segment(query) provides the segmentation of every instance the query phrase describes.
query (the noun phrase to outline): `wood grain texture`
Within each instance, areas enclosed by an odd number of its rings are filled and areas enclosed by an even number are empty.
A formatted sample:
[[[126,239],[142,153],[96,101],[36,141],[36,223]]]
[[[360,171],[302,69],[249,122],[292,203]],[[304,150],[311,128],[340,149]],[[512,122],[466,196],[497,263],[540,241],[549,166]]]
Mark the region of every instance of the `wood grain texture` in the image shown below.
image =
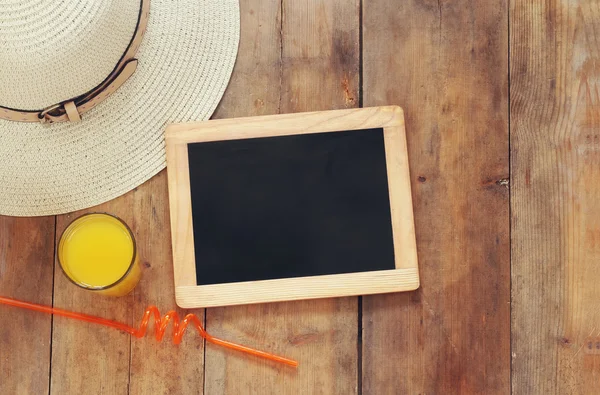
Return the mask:
[[[0,295],[40,304],[52,305],[53,256],[54,246],[54,217],[26,218],[17,218],[0,216]],[[51,317],[45,314],[30,312],[6,306],[0,304],[0,316],[2,320],[0,326],[0,394],[48,394],[50,369]]]
[[[217,117],[230,117],[355,107],[358,100],[358,80],[359,50],[358,46],[359,16],[358,2],[330,1],[285,2],[249,0],[241,2],[242,36],[261,39],[242,41],[233,77],[221,106],[216,113]],[[267,393],[296,394],[301,393],[352,394],[357,392],[357,298],[319,300],[207,309],[207,330],[214,335],[276,353],[299,360],[300,365],[297,370],[290,369],[236,354],[225,352],[208,345],[206,351],[206,393]]]
[[[505,1],[372,0],[363,2],[363,86],[365,106],[395,104],[405,109],[422,287],[418,292],[363,298],[362,367],[357,363],[357,298],[208,309],[208,329],[214,335],[300,360],[298,371],[207,346],[205,393],[356,393],[360,384],[363,394],[509,393],[509,314],[507,76],[508,29],[510,25],[512,268],[512,391],[516,394],[595,394],[600,392],[600,319],[597,263],[600,257],[600,136],[598,39],[600,10],[592,0],[512,0],[509,11]],[[359,99],[358,11],[356,1],[309,1],[243,0],[241,50],[229,88],[214,117],[219,118],[354,107]],[[51,393],[202,393],[202,342],[186,336],[181,350],[167,342],[157,346],[152,338],[133,340],[118,332],[56,317],[53,322]],[[162,310],[174,306],[165,204],[165,173],[136,191],[99,208],[122,216],[135,230],[144,247],[142,282],[131,296],[117,300],[85,295],[56,271],[56,305],[137,324],[143,307],[155,301]],[[52,305],[52,262],[54,218],[0,218],[0,294]],[[47,394],[52,318],[0,307],[0,393]],[[75,215],[58,217],[59,233]]]
[[[507,24],[507,2],[452,1],[415,1],[396,2],[374,0],[363,3],[363,89],[365,106],[397,104],[405,110],[421,281],[421,289],[414,293],[363,297],[363,394],[405,393],[410,394],[482,393],[503,394],[510,392],[509,196],[506,182],[508,177]]]
[[[135,339],[126,334],[103,327],[60,318],[54,318],[53,338],[51,392],[55,394],[74,393],[103,393],[118,394],[159,393],[203,393],[203,341],[194,333],[187,334],[180,346],[172,345],[169,329],[162,343],[157,343],[151,332],[143,339]],[[175,307],[169,228],[166,175],[164,171],[133,191],[115,200],[87,210],[57,217],[58,236],[71,221],[85,212],[108,212],[121,218],[130,226],[136,239],[142,270],[142,277],[138,286],[130,295],[117,298],[98,295],[79,288],[69,282],[56,263],[55,278],[55,306],[111,319],[137,326],[146,307],[151,304],[157,305],[163,315]],[[203,310],[198,310],[197,314],[203,318]],[[181,317],[186,313],[182,310],[177,310]],[[153,334],[153,323],[149,329]]]
[[[409,165],[403,110],[398,107],[398,112],[402,112],[402,124],[384,129],[384,138],[388,180],[389,195],[394,245],[395,267],[399,269],[413,268],[417,270],[417,282],[418,280],[418,262],[415,231]],[[418,288],[418,284],[413,289]]]
[[[285,114],[210,120],[211,121],[184,123],[169,125],[165,133],[167,141],[177,143],[186,143],[231,140],[259,137],[269,137],[328,132],[356,129],[364,129],[399,126],[404,126],[403,111],[399,106],[383,106],[381,107],[357,108],[327,111],[319,111]]]
[[[418,269],[413,267],[394,270],[386,270],[356,273],[351,273],[292,278],[197,286],[179,286],[175,288],[178,304],[183,307],[201,307],[224,306],[292,300],[298,300],[357,295],[375,294],[415,290],[419,285]]]
[[[167,172],[171,231],[171,244],[173,252],[174,272],[174,281],[177,286],[193,286],[197,285],[196,276],[195,255],[192,216],[191,187],[187,144],[171,144],[167,142],[166,147]]]
[[[146,307],[151,304],[157,305],[163,317],[169,310],[176,310],[182,319],[188,312],[194,312],[203,322],[205,310],[196,310],[188,311],[176,308],[171,247],[169,233],[169,211],[166,172],[163,171],[131,194],[133,219],[131,225],[139,247],[140,261],[144,271],[140,283],[133,293],[133,322],[138,324]],[[164,339],[159,344],[150,333],[143,339],[132,339],[129,394],[202,394],[204,378],[204,342],[193,327],[189,327],[180,345],[174,345],[171,337],[172,329],[168,329]]]
[[[121,394],[128,394],[130,350],[130,336],[108,328],[55,316],[53,323],[52,342],[52,357],[51,394],[83,393],[98,394],[102,393]],[[68,280],[56,261],[54,277],[54,306],[64,309],[98,316],[126,323],[131,325],[133,295],[117,298],[99,295],[76,286]],[[106,212],[116,215],[131,226],[133,217],[130,196],[125,196],[88,210],[57,216],[57,225],[56,246],[62,233],[69,223],[85,212]]]
[[[511,2],[510,60],[511,83],[512,245],[512,289],[513,311],[512,320],[513,392],[519,394],[600,394],[600,278],[600,163],[600,9],[596,1],[560,1],[542,2],[521,0]]]

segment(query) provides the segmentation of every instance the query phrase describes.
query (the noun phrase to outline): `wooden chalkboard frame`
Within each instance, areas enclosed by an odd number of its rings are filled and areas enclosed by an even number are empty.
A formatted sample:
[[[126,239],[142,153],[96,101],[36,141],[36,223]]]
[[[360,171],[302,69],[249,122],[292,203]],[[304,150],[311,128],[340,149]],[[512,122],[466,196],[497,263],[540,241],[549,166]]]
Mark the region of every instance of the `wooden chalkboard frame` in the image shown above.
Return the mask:
[[[419,279],[411,191],[403,110],[396,106],[379,107],[264,116],[178,124],[168,126],[165,134],[175,286],[177,304],[183,308],[194,308],[355,295],[384,293],[415,290],[419,287]],[[372,128],[383,128],[394,247],[395,269],[365,272],[205,285],[197,286],[194,247],[188,152],[188,144],[192,143],[342,131]]]

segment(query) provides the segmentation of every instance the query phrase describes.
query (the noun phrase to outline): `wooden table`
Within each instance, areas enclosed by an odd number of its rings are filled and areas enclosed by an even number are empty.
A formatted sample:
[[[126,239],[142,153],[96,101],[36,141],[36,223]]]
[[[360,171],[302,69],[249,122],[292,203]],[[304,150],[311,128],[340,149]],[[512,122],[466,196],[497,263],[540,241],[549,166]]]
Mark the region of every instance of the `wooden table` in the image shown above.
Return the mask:
[[[148,339],[136,340],[120,332],[0,306],[0,393],[5,394],[127,394],[314,393],[331,394],[450,394],[455,393],[600,394],[600,8],[596,1],[476,0],[334,0],[243,0],[241,6],[241,41],[237,63],[228,89],[214,117],[218,118],[391,104],[403,106],[406,117],[422,288],[412,293],[198,310],[211,334],[299,359],[297,371],[213,347],[190,335],[181,347]],[[58,269],[54,256],[57,236],[78,213],[42,218],[0,218],[0,294],[111,318],[135,324],[148,304],[157,304],[163,312],[175,306],[173,288],[166,178],[165,171],[125,196],[87,211],[108,211],[124,218],[136,233],[143,266],[143,281],[131,296],[109,300],[81,291],[69,283]]]

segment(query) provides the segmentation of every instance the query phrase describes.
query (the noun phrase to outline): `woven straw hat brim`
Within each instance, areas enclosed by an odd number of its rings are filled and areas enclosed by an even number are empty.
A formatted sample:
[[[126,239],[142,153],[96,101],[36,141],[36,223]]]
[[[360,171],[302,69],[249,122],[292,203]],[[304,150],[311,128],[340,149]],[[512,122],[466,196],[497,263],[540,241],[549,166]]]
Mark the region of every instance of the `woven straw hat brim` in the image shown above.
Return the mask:
[[[138,69],[132,77],[111,96],[83,116],[83,121],[78,123],[59,123],[48,125],[0,120],[0,214],[16,216],[35,216],[60,214],[90,207],[118,197],[143,183],[165,167],[164,129],[168,123],[208,119],[215,109],[225,90],[235,62],[239,40],[239,6],[236,0],[151,0],[148,27],[136,57],[139,61]]]

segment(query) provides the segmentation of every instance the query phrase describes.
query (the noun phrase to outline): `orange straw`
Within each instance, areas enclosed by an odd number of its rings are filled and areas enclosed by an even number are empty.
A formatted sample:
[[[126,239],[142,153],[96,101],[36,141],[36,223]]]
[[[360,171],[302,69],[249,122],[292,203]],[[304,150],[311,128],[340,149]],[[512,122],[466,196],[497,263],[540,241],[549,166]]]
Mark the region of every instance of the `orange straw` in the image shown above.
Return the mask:
[[[120,330],[138,338],[144,337],[146,333],[148,324],[153,314],[154,318],[154,327],[156,340],[161,341],[164,336],[167,327],[170,321],[173,320],[173,340],[174,344],[180,344],[187,327],[190,322],[195,326],[200,336],[208,342],[228,348],[291,366],[297,367],[299,362],[282,357],[216,338],[210,335],[206,332],[197,316],[193,314],[187,314],[181,322],[177,311],[169,311],[162,319],[157,306],[149,306],[144,313],[142,320],[138,329],[132,327],[125,324],[99,317],[69,311],[57,308],[25,302],[0,296],[0,304],[12,306],[60,316],[102,325]]]

